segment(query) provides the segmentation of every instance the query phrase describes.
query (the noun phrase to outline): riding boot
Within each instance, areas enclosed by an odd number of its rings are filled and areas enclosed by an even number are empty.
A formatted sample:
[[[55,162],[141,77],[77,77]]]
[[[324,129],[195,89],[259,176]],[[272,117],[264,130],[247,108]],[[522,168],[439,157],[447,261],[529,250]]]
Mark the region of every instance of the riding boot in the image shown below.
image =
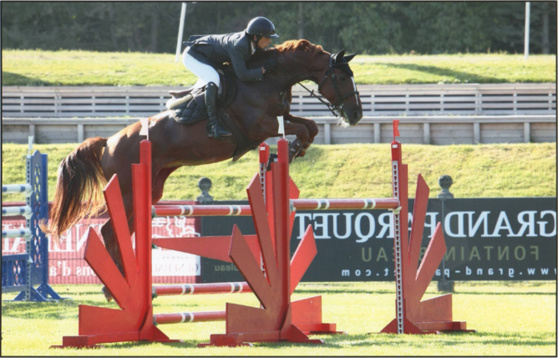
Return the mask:
[[[231,136],[231,132],[221,126],[218,120],[216,104],[216,100],[217,96],[218,88],[212,81],[207,84],[207,88],[204,96],[207,113],[209,118],[209,122],[207,128],[209,137],[217,138],[222,137]]]

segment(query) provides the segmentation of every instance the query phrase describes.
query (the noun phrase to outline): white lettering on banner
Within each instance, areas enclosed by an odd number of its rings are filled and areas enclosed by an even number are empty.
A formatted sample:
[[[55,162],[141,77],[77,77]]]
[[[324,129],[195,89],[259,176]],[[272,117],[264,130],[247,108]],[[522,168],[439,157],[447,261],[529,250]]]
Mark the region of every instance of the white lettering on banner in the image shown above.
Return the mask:
[[[467,237],[464,230],[464,216],[470,213],[474,215],[474,212],[451,212],[446,215],[444,224],[445,232],[449,235],[454,237],[463,238]],[[453,231],[454,226],[450,225],[451,221],[453,217],[457,217],[457,232]]]
[[[355,213],[344,213],[345,219],[345,224],[346,230],[344,235],[341,235],[338,230],[338,220],[333,220],[333,232],[335,237],[339,239],[345,239],[351,236],[351,219],[354,214]]]
[[[504,230],[508,230],[508,234],[505,236],[515,236],[512,230],[511,225],[508,218],[506,213],[503,211],[501,211],[498,217],[498,218],[493,234],[490,236],[495,237],[497,237],[501,235],[500,231]]]
[[[393,217],[392,213],[386,212],[388,213],[383,213],[379,215],[378,220],[378,222],[381,227],[381,229],[377,237],[378,238],[385,238],[388,231],[389,230],[388,236],[386,237],[390,238],[394,238]]]
[[[366,242],[374,235],[375,227],[375,222],[374,218],[371,213],[363,212],[365,213],[361,213],[356,217],[354,227],[355,225],[355,232],[357,236],[361,240],[356,240],[357,243],[361,243]],[[363,217],[367,217],[369,224],[369,231],[366,235],[362,232],[362,228],[361,221]]]
[[[201,275],[200,260],[199,256],[170,250],[154,249],[152,252],[152,276],[197,276]]]
[[[472,219],[474,212],[468,212],[469,218],[469,235],[475,235],[477,231],[481,224],[483,225],[483,234],[481,234],[485,237],[488,236],[488,215],[490,212],[485,211],[481,213],[481,214],[473,226],[473,223],[472,225],[473,219]]]
[[[315,239],[346,239],[354,235],[357,243],[365,243],[371,238],[375,237],[377,239],[386,238],[393,238],[393,219],[391,213],[383,213],[378,216],[377,223],[375,218],[370,212],[364,212],[358,213],[355,217],[355,213],[344,213],[334,212],[332,213],[297,213],[296,217],[299,221],[299,235],[298,239],[302,239],[302,236],[308,225],[312,225],[314,232]],[[341,233],[343,225],[345,228],[343,233]],[[329,230],[330,226],[333,230]]]
[[[477,237],[490,238],[513,237],[556,237],[556,211],[548,210],[541,211],[527,210],[512,215],[505,211],[494,212],[490,211],[454,211],[447,213],[444,222],[444,229],[447,236],[455,238],[464,238]],[[299,236],[300,240],[308,225],[313,225],[315,239],[338,239],[343,240],[353,237],[358,244],[369,242],[371,238],[380,239],[386,238],[393,239],[393,216],[391,212],[385,212],[377,214],[365,211],[348,213],[334,212],[325,213],[319,212],[297,213],[296,217],[299,221]],[[439,212],[427,212],[424,225],[424,235],[431,238],[439,220]],[[411,228],[413,215],[409,212],[409,229]]]
[[[94,230],[99,234],[99,238],[103,241],[100,231],[102,225],[106,222],[106,218],[92,218],[83,220],[75,225],[58,239],[49,239],[49,282],[53,284],[101,283],[94,272],[84,259],[85,251],[87,244],[87,234],[90,228]],[[184,278],[197,276],[201,273],[199,257],[171,250],[160,250],[153,250],[152,269],[153,276],[168,283],[179,283],[184,282]],[[194,237],[201,235],[195,232],[195,218],[186,218],[168,217],[166,218],[158,218],[153,220],[153,237]],[[25,240],[21,238],[7,238],[2,241],[2,248],[3,254],[25,253]],[[3,220],[2,225],[3,229],[19,227],[25,227],[25,220],[18,219],[9,221]],[[132,235],[132,247],[136,241]]]
[[[315,213],[313,215],[314,221],[313,225],[314,233],[314,239],[331,239],[329,232],[328,217],[335,217],[339,215],[334,213]]]
[[[542,221],[538,223],[540,232],[540,235],[544,237],[555,237],[556,235],[556,211],[555,211],[546,210],[541,212],[541,216],[540,214],[541,219],[549,214],[551,215],[553,219],[554,229],[549,234],[546,230],[546,228],[547,222],[543,221]]]
[[[83,230],[85,231],[83,235],[77,240],[76,245],[76,251],[80,251],[85,244],[86,246],[87,240],[87,230]],[[79,232],[82,226],[83,225],[78,223],[78,224],[75,225],[76,231],[77,232]]]
[[[299,238],[300,240],[308,225],[312,225],[314,232],[315,239],[339,239],[343,240],[355,235],[357,243],[367,243],[371,238],[380,239],[386,238],[393,239],[394,234],[393,230],[393,216],[391,212],[385,212],[375,216],[372,213],[364,211],[359,213],[345,213],[335,212],[323,213],[319,212],[307,213],[297,213],[296,217],[299,221]],[[437,212],[427,214],[425,225],[426,233],[430,232],[430,237],[434,231],[438,214]],[[412,222],[412,214],[409,214],[410,222]],[[345,229],[343,233],[343,225]]]
[[[444,221],[444,227],[446,235],[456,238],[463,238],[476,237],[480,229],[480,236],[488,238],[511,237],[556,237],[556,211],[548,210],[539,212],[530,210],[520,212],[515,216],[510,215],[505,211],[495,212],[487,211],[483,211],[479,213],[472,211],[454,211],[447,214]],[[490,218],[496,215],[498,215],[492,231],[490,227]],[[517,231],[514,231],[514,227],[518,227]]]
[[[17,238],[4,238],[2,242],[2,255],[11,254],[24,253],[26,248],[26,242],[24,238],[19,237]],[[17,221],[13,220],[2,220],[2,230],[6,230],[15,229],[21,230],[26,228],[25,221],[24,221],[18,225]]]
[[[518,237],[526,236],[527,237],[536,237],[535,230],[535,219],[536,211],[525,211],[518,214],[518,222],[522,225],[520,229],[517,234]],[[525,218],[527,215],[529,219],[525,220]],[[528,230],[527,236],[524,234]]]
[[[526,276],[532,276],[537,273],[537,269],[533,268],[526,268],[525,271],[519,271],[515,268],[492,267],[484,268],[472,268],[466,265],[465,270],[437,269],[435,273],[435,277],[440,277],[442,276],[446,278],[456,277],[455,275],[463,274],[470,279],[502,279]],[[541,276],[548,276],[551,271],[549,268],[540,268],[540,272]],[[554,269],[554,274],[556,274],[556,269]]]
[[[311,221],[312,214],[310,213],[296,213],[295,217],[299,219],[299,234],[300,232],[298,239],[302,239],[304,232],[306,231],[307,225],[311,225],[311,223],[306,223],[306,219],[310,219]]]
[[[11,238],[5,238],[4,241],[2,253],[5,254],[12,254],[22,252],[25,252],[26,242],[23,238],[15,238],[11,239],[13,241],[10,246],[10,239]]]
[[[165,217],[160,217],[152,219],[152,226],[154,229],[157,228],[161,230],[166,230],[166,233],[153,234],[153,238],[164,237],[200,237],[201,234],[196,232],[193,226],[191,217],[187,217],[183,216],[179,217],[173,217],[167,216]]]

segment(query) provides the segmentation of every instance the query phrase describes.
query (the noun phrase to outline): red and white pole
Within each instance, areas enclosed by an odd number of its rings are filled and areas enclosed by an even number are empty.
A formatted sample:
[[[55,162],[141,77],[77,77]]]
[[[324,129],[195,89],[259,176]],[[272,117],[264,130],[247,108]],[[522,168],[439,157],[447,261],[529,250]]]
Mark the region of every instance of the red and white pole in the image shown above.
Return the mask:
[[[193,312],[175,313],[171,313],[153,314],[153,325],[163,324],[184,323],[204,322],[213,321],[222,321],[226,319],[226,311],[209,311],[205,312]]]
[[[163,286],[153,286],[152,294],[153,298],[158,296],[181,295],[206,294],[216,294],[237,293],[252,292],[250,286],[245,282],[227,282],[225,283],[190,284],[167,285]]]

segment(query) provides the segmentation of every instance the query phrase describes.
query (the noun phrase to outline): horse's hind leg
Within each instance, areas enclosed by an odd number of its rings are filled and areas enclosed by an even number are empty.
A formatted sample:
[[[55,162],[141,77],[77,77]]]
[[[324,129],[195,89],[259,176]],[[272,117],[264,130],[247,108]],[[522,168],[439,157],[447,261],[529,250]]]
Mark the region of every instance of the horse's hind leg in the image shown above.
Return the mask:
[[[101,232],[105,243],[105,247],[118,268],[124,277],[127,277],[125,275],[121,253],[113,228],[110,218],[101,228]],[[152,199],[154,203],[158,202],[162,196],[163,192],[164,182],[173,171],[178,168],[165,168],[155,175],[154,176],[152,191],[153,195]],[[124,205],[127,213],[132,213],[133,209],[133,205],[132,200],[125,200],[132,197],[123,193]],[[135,231],[133,220],[133,214],[128,214],[128,223],[130,235],[132,235]],[[109,302],[114,298],[105,285],[102,290],[106,298]]]
[[[126,277],[120,249],[112,224],[112,219],[109,219],[101,228],[101,232],[105,245],[105,247],[110,256],[121,273],[123,277]],[[132,208],[132,203],[130,195],[123,194],[124,207],[126,212],[130,236],[129,238],[122,238],[125,240],[130,240],[128,245],[132,245],[131,237],[134,232]],[[112,301],[112,295],[105,286],[102,290],[108,302]]]
[[[102,226],[101,231],[105,245],[107,251],[122,274],[124,274],[122,260],[119,247],[117,241],[113,228],[111,219],[110,219]]]

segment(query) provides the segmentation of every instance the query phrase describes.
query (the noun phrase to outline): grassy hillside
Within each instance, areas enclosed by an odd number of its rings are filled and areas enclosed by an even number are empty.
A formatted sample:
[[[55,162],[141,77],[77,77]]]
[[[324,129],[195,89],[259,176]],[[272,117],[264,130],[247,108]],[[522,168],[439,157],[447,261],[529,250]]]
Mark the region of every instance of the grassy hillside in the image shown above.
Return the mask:
[[[180,61],[175,63],[175,54],[123,53],[114,53],[82,51],[2,50],[2,86],[21,86],[42,85],[46,86],[85,85],[127,86],[134,85],[161,85],[184,86],[192,85],[196,79],[190,72],[186,70]],[[351,63],[357,84],[405,84],[428,83],[481,83],[556,82],[556,55],[534,55],[526,59],[521,55],[489,54],[465,54],[463,55],[405,55],[397,56],[387,55],[375,56],[359,55]]]
[[[403,145],[403,161],[409,165],[409,192],[414,194],[417,175],[421,172],[431,189],[430,197],[435,197],[439,192],[438,178],[445,174],[451,175],[454,183],[450,190],[456,198],[479,197],[509,197],[556,196],[556,143],[536,144],[462,145],[449,146]],[[291,168],[291,176],[301,190],[301,197],[312,198],[334,198],[391,197],[390,148],[388,144],[348,144],[344,145],[313,145],[304,158],[296,159]],[[201,177],[208,177],[214,182],[210,194],[217,200],[246,199],[245,188],[258,169],[257,153],[252,151],[235,163],[228,161],[209,165],[180,168],[167,181],[163,199],[173,200],[177,199],[188,200],[195,199],[200,193],[197,184]],[[2,183],[24,183],[24,158],[27,151],[27,145],[2,144]],[[53,144],[49,145],[35,145],[35,149],[49,154],[49,198],[53,196],[57,169],[60,161],[75,148],[77,144]],[[21,200],[17,197],[4,195],[2,201]]]
[[[455,181],[451,191],[458,197],[501,197],[556,196],[556,143],[544,144],[431,146],[404,145],[404,161],[410,164],[410,186],[413,193],[417,173],[422,173],[431,188],[431,198],[439,192],[438,179],[443,174],[450,174]],[[113,86],[148,85],[167,85],[186,86],[194,83],[195,79],[172,54],[122,53],[107,53],[83,51],[2,50],[2,86],[55,85],[108,85]],[[556,82],[556,55],[537,55],[524,59],[522,55],[484,54],[461,55],[403,56],[358,56],[351,62],[356,81],[360,84],[537,82]],[[313,145],[305,158],[297,160],[292,166],[291,175],[301,189],[303,197],[383,197],[391,195],[389,145],[355,144],[351,145]],[[199,195],[198,180],[204,176],[211,178],[214,188],[209,192],[218,200],[246,198],[245,187],[258,168],[256,153],[251,152],[235,164],[230,161],[211,165],[180,169],[167,180],[164,199],[192,199]],[[2,144],[3,183],[24,182],[24,157],[27,149],[25,145]],[[49,154],[49,193],[52,199],[57,167],[61,160],[73,150],[76,144],[36,145],[36,149]]]

